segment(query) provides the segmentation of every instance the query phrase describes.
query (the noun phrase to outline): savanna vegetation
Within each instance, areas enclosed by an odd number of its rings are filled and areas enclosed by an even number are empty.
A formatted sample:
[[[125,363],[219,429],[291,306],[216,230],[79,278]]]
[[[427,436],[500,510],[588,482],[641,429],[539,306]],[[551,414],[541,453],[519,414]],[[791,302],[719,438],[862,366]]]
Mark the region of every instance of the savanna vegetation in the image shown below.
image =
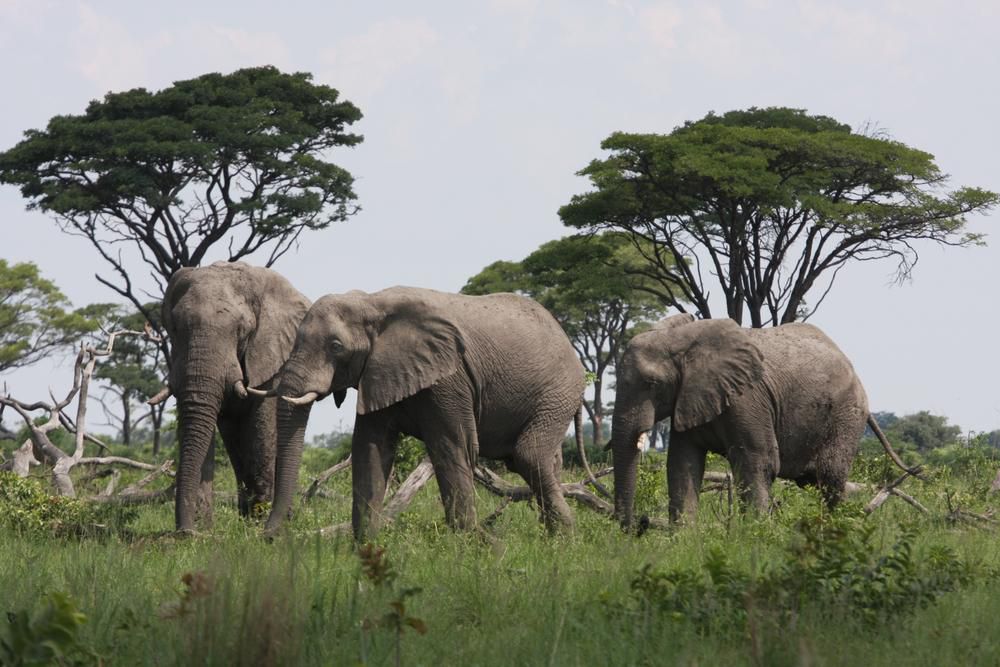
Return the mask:
[[[191,538],[175,536],[170,476],[178,445],[173,411],[144,404],[162,381],[170,342],[135,334],[102,353],[92,346],[114,329],[156,329],[162,287],[174,272],[218,254],[275,264],[306,230],[321,230],[356,213],[352,174],[324,158],[362,140],[347,130],[362,114],[332,88],[267,67],[201,76],[154,93],[141,89],[109,94],[78,115],[58,116],[0,155],[0,182],[17,186],[32,208],[52,215],[64,231],[86,237],[112,273],[96,277],[129,305],[101,304],[77,309],[30,264],[0,263],[0,373],[88,341],[77,357],[88,372],[65,399],[57,386],[44,416],[32,413],[40,404],[9,387],[0,398],[5,423],[0,497],[0,664],[222,664],[271,665],[392,664],[818,664],[998,664],[1000,658],[1000,556],[995,515],[1000,435],[964,433],[940,415],[876,415],[908,463],[922,465],[920,478],[900,478],[873,438],[863,441],[849,500],[829,512],[816,491],[779,482],[772,514],[746,515],[734,503],[725,461],[714,456],[696,524],[666,527],[665,453],[650,450],[640,466],[636,512],[652,516],[641,536],[622,533],[600,500],[577,506],[575,531],[548,536],[530,505],[489,491],[521,482],[497,464],[476,493],[481,532],[455,533],[446,527],[433,480],[372,544],[357,545],[342,528],[350,517],[350,475],[342,471],[350,450],[349,433],[315,435],[305,455],[294,516],[276,540],[263,541],[258,519],[240,519],[229,461],[216,447],[215,526]],[[921,242],[963,246],[983,242],[966,229],[966,216],[995,207],[997,194],[976,188],[944,189],[947,179],[928,154],[886,137],[792,108],[714,113],[664,134],[615,133],[601,145],[610,154],[583,169],[593,188],[559,210],[562,221],[582,234],[545,244],[521,260],[493,262],[466,283],[465,293],[515,291],[532,296],[554,313],[591,374],[588,457],[606,486],[607,384],[629,338],[673,308],[710,316],[708,288],[720,287],[729,317],[755,327],[808,318],[847,262],[894,258],[899,276],[910,274]],[[110,435],[84,434],[85,410],[67,414],[74,395],[103,388]],[[398,449],[392,481],[397,489],[422,465],[423,445],[407,438]],[[575,446],[566,443],[564,483],[584,479]]]
[[[862,509],[875,493],[867,488],[830,514],[817,493],[780,483],[776,490],[777,507],[771,516],[742,516],[730,506],[725,489],[705,492],[697,525],[635,537],[623,534],[606,516],[578,507],[574,533],[548,537],[528,503],[511,503],[493,520],[487,536],[454,533],[444,526],[433,482],[420,491],[410,509],[384,530],[376,544],[357,548],[347,535],[323,536],[318,529],[349,519],[349,474],[334,475],[319,494],[300,504],[286,534],[268,544],[260,539],[258,526],[239,519],[224,456],[219,458],[216,525],[210,536],[175,540],[170,504],[129,508],[52,497],[39,477],[0,479],[0,586],[10,621],[0,632],[0,662],[7,664],[488,664],[994,664],[1000,656],[997,646],[1000,553],[997,549],[990,486],[1000,461],[1000,453],[983,439],[954,444],[957,455],[925,469],[927,481],[908,481],[907,491],[930,511],[924,514],[894,497],[868,516]],[[650,453],[643,463],[639,488],[640,511],[660,512],[665,502],[662,453]],[[345,454],[342,436],[323,439],[333,446],[307,448],[301,486]],[[880,454],[859,458],[854,480],[880,485],[890,469]],[[396,479],[402,479],[423,453],[415,441],[401,448]],[[490,516],[505,502],[480,489],[477,504],[480,517]],[[710,467],[722,472],[726,463],[716,458]]]

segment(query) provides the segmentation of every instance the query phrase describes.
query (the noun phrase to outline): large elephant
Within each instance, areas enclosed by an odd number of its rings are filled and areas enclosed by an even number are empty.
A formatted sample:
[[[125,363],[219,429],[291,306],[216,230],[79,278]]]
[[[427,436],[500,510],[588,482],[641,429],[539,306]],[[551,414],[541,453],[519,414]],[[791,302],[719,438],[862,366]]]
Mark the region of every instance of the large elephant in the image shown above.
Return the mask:
[[[210,493],[213,470],[213,437],[217,425],[237,478],[240,514],[247,515],[256,503],[270,501],[273,489],[277,415],[301,409],[275,399],[247,395],[246,386],[270,386],[291,350],[297,329],[311,302],[275,271],[238,262],[218,262],[203,268],[183,268],[174,273],[167,286],[162,308],[163,323],[172,344],[168,389],[177,399],[180,447],[176,487],[175,520],[178,531],[193,531],[196,513],[204,523],[210,523],[212,514]]]
[[[866,394],[849,360],[826,335],[813,325],[794,323],[766,329],[743,329],[730,319],[694,321],[691,315],[674,315],[632,340],[625,351],[618,378],[611,444],[614,456],[616,514],[625,528],[632,525],[639,436],[661,419],[672,417],[667,472],[670,516],[672,520],[695,514],[708,450],[727,457],[743,502],[752,507],[766,511],[770,504],[770,489],[775,477],[818,486],[831,507],[841,499],[866,423],[872,424],[884,447],[898,465],[903,466],[870,416]]]
[[[300,326],[293,351],[281,371],[277,393],[301,405],[333,393],[338,406],[348,388],[357,388],[357,413],[352,443],[353,493],[352,526],[357,539],[377,533],[382,502],[399,433],[423,439],[434,468],[448,524],[459,529],[475,525],[473,473],[477,455],[502,460],[528,482],[538,500],[545,523],[550,529],[572,524],[572,516],[562,494],[558,473],[561,467],[561,445],[567,426],[580,405],[586,373],[567,337],[550,314],[533,300],[511,294],[463,296],[416,288],[395,287],[371,294],[360,292],[324,296],[314,304]],[[306,416],[300,412],[280,421],[275,496],[266,531],[273,534],[289,510],[297,480]]]

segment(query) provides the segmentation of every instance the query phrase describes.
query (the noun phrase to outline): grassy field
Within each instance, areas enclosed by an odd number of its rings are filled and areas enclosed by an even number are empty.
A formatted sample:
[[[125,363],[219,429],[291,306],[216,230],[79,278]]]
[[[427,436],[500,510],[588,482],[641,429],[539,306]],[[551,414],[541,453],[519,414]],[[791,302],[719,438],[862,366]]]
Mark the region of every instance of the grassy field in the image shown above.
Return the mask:
[[[929,483],[909,481],[905,487],[932,511],[926,516],[894,497],[870,517],[860,511],[869,493],[830,514],[823,511],[816,492],[776,484],[777,511],[769,517],[731,516],[723,494],[704,493],[698,525],[636,537],[622,534],[610,521],[583,508],[576,509],[577,527],[571,535],[547,536],[528,503],[509,505],[487,538],[447,530],[433,483],[423,489],[408,512],[380,535],[377,545],[360,553],[348,538],[320,538],[314,529],[348,519],[349,473],[330,481],[331,496],[299,507],[289,533],[269,544],[259,539],[259,526],[241,521],[232,506],[218,504],[214,529],[202,538],[172,538],[172,505],[144,508],[133,514],[101,517],[101,528],[74,535],[73,525],[22,526],[6,506],[0,522],[0,608],[15,620],[1,632],[0,662],[13,662],[48,637],[67,657],[65,664],[183,665],[393,665],[872,665],[1000,664],[1000,542],[989,521],[948,519],[957,505],[978,514],[989,510],[988,485],[995,467],[981,461],[939,470]],[[662,472],[651,466],[643,475],[642,500],[653,509],[663,501]],[[491,513],[501,501],[480,490],[480,516]],[[229,470],[219,470],[220,487],[229,483]],[[881,463],[858,469],[869,476]]]

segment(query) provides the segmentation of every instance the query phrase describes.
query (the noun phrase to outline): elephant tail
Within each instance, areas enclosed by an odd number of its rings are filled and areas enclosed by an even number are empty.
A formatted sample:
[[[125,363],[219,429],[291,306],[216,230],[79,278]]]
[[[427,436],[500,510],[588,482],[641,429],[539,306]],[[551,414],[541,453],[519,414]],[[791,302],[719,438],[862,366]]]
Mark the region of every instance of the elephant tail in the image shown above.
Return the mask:
[[[597,479],[591,469],[585,452],[583,426],[583,404],[581,404],[576,412],[574,418],[574,424],[575,438],[579,457],[587,475],[589,482],[596,490],[610,500],[612,495]]]
[[[901,459],[894,450],[879,426],[873,415],[869,414],[867,421],[868,425],[872,430],[880,442],[890,459],[902,470],[914,476],[919,476],[920,466],[913,468],[908,467]]]

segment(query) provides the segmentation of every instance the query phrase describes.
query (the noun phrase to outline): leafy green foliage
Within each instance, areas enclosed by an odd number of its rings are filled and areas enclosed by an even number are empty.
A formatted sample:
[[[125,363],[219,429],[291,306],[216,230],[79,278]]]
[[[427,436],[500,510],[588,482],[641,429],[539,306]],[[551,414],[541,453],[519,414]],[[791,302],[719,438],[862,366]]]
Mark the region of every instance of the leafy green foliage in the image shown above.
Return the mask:
[[[376,588],[391,593],[391,598],[388,603],[389,611],[381,616],[367,616],[362,619],[361,627],[368,632],[384,628],[393,634],[395,641],[395,665],[401,665],[401,643],[403,634],[406,628],[411,628],[419,634],[427,634],[427,625],[423,620],[408,614],[406,607],[406,600],[418,594],[423,590],[418,587],[405,587],[397,589],[393,585],[398,575],[389,562],[384,548],[368,543],[359,548],[358,554],[364,578]],[[362,663],[366,662],[365,657],[365,648],[363,643]]]
[[[63,536],[87,534],[108,526],[123,526],[135,517],[137,510],[109,505],[88,503],[79,499],[50,495],[39,480],[18,477],[12,472],[0,471],[0,526],[22,533],[51,534]]]
[[[645,514],[662,513],[667,504],[666,472],[664,456],[653,452],[646,452],[641,463],[637,469],[635,493],[634,510],[637,516]]]
[[[420,463],[426,455],[426,450],[423,442],[414,437],[401,435],[397,444],[396,452],[394,460],[393,476],[397,482],[402,482]]]
[[[840,267],[849,261],[894,257],[899,278],[908,276],[918,256],[913,241],[925,239],[946,245],[980,245],[982,236],[965,230],[967,214],[988,211],[1000,201],[998,194],[974,187],[942,191],[947,179],[929,154],[871,132],[854,133],[850,127],[825,116],[810,116],[802,110],[785,108],[752,108],[690,121],[668,134],[614,133],[600,144],[611,156],[593,161],[578,173],[589,178],[594,190],[574,197],[558,211],[565,225],[589,231],[618,230],[651,247],[649,257],[655,269],[649,273],[664,304],[692,303],[703,317],[710,317],[708,276],[717,281],[726,300],[727,315],[742,324],[745,314],[755,327],[799,320],[816,311]],[[809,307],[805,298],[816,291],[822,295]]]
[[[907,415],[894,421],[886,433],[891,442],[908,443],[919,452],[923,453],[955,443],[962,432],[961,426],[948,424],[948,418],[940,415],[934,415],[927,411],[921,411],[914,414]]]
[[[859,628],[881,625],[932,603],[943,594],[970,584],[976,569],[945,546],[935,545],[919,556],[914,551],[917,533],[907,528],[889,548],[881,550],[874,537],[874,526],[853,516],[816,514],[799,521],[779,560],[760,572],[738,568],[725,549],[709,549],[700,568],[677,567],[659,571],[647,564],[638,571],[631,581],[631,596],[626,603],[610,603],[611,613],[640,618],[647,628],[654,622],[689,623],[704,633],[743,633],[749,624],[768,621],[780,627],[806,612],[833,621],[860,622]]]
[[[149,399],[161,389],[168,371],[161,348],[158,344],[146,339],[133,336],[119,336],[115,340],[111,355],[97,367],[94,376],[106,383],[109,392],[113,394],[121,408],[120,414],[113,415],[119,422],[120,441],[127,446],[131,445],[134,428],[140,420],[148,419],[152,426],[151,430],[154,441],[154,450],[158,452],[159,440],[165,403],[154,406],[135,405]],[[104,329],[142,331],[148,321],[145,314],[120,306],[109,311]],[[149,303],[143,309],[150,313],[159,313],[159,303]],[[136,410],[141,408],[142,414],[136,418]]]
[[[270,66],[237,70],[230,74],[209,73],[152,93],[140,87],[92,101],[82,115],[55,116],[44,130],[28,130],[20,143],[0,154],[0,182],[18,186],[29,207],[54,214],[68,230],[84,236],[125,281],[121,286],[102,279],[141,310],[143,306],[127,278],[127,257],[106,251],[109,242],[134,241],[137,256],[164,282],[180,267],[201,265],[214,245],[226,247],[230,262],[265,248],[270,251],[269,266],[307,229],[321,229],[354,213],[353,178],[346,170],[324,159],[330,150],[357,145],[363,138],[345,130],[362,116],[359,110],[329,86],[313,84],[308,73],[285,74]]]
[[[97,316],[111,306],[99,305],[70,311],[68,300],[54,283],[42,277],[37,266],[32,263],[9,264],[6,260],[0,259],[0,372],[29,365],[57,350],[71,348],[85,334],[98,328]]]
[[[62,592],[53,592],[45,597],[41,608],[33,617],[25,610],[8,613],[8,624],[0,634],[0,664],[16,667],[59,665],[74,665],[99,664],[97,656],[81,642],[80,632],[88,617],[78,610],[72,598]]]

